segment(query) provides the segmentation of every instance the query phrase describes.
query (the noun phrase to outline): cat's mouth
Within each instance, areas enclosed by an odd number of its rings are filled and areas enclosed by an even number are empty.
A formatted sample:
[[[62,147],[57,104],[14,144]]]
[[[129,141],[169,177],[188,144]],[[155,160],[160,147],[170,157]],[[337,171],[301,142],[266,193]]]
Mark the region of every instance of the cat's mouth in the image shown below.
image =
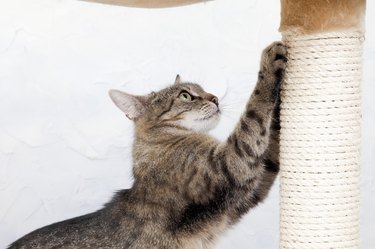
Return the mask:
[[[215,117],[219,116],[221,112],[219,108],[216,108],[218,109],[214,112],[208,115],[206,115],[203,117],[195,120],[200,121],[206,121],[214,117]]]

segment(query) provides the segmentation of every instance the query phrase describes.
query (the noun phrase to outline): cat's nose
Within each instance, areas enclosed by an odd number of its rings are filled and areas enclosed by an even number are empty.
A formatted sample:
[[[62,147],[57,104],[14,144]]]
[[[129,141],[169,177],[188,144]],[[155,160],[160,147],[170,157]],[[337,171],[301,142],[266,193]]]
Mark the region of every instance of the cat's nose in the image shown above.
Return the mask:
[[[215,104],[216,104],[217,107],[219,104],[218,98],[216,96],[212,96],[210,100],[212,102]]]

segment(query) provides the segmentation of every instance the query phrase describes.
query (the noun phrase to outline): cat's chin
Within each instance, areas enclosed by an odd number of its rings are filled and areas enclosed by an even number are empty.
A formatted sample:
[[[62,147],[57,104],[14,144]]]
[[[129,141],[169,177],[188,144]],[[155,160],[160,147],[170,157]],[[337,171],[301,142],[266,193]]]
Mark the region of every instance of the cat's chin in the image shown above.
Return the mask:
[[[186,128],[199,132],[207,132],[211,130],[217,126],[219,122],[220,118],[220,112],[218,112],[208,117],[195,119],[190,119],[186,120],[186,119],[181,122],[181,125],[185,127]]]
[[[207,120],[206,121],[201,127],[198,131],[203,132],[207,132],[213,129],[218,125],[220,117],[218,115],[215,117],[213,117]]]

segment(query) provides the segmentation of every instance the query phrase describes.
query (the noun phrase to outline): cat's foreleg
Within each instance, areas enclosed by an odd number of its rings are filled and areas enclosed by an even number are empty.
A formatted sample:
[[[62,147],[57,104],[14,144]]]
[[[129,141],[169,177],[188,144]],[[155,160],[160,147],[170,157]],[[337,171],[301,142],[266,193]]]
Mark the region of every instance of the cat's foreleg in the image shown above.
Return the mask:
[[[263,174],[259,180],[259,184],[254,188],[249,191],[254,192],[258,195],[259,202],[263,201],[267,196],[279,171],[279,157],[280,125],[279,115],[280,109],[280,101],[278,101],[275,108],[272,122],[271,123],[271,132],[269,140],[269,145],[267,150],[264,155],[262,162],[262,166],[265,170],[264,169]]]
[[[263,51],[260,68],[258,81],[251,97],[246,106],[246,110],[241,117],[239,122],[235,129],[220,150],[225,152],[226,162],[229,171],[237,182],[241,185],[250,179],[257,178],[265,170],[258,166],[264,165],[263,160],[273,159],[267,158],[270,147],[278,146],[278,138],[272,130],[272,124],[275,108],[278,104],[280,84],[283,79],[286,63],[286,47],[280,42],[275,42],[269,46]],[[266,170],[271,166],[269,162],[265,167]]]
[[[278,141],[273,139],[272,124],[274,111],[278,98],[280,84],[282,80],[286,63],[286,48],[282,43],[277,42],[272,44],[263,51],[258,81],[255,89],[238,124],[235,129],[225,142],[219,144],[213,143],[207,147],[207,151],[204,156],[196,157],[191,163],[191,167],[186,167],[189,171],[186,178],[181,185],[186,199],[191,200],[196,203],[209,203],[213,200],[219,204],[225,197],[229,209],[236,210],[241,214],[245,212],[252,206],[263,199],[262,193],[259,189],[265,182],[270,182],[269,186],[265,186],[265,189],[269,189],[277,172],[274,160],[270,155],[270,147],[277,146]],[[198,145],[192,149],[194,155],[201,155]],[[203,164],[208,167],[198,167]],[[267,159],[273,160],[268,163]],[[198,140],[201,138],[193,138]]]
[[[220,161],[228,167],[224,172],[227,177],[229,185],[231,190],[228,196],[228,213],[234,223],[237,220],[251,208],[264,200],[268,193],[279,171],[279,103],[280,105],[279,93],[280,85],[283,79],[286,63],[286,48],[281,42],[275,42],[268,47],[263,51],[258,81],[255,89],[246,107],[246,111],[241,117],[240,122],[223,147],[226,153],[225,160]]]

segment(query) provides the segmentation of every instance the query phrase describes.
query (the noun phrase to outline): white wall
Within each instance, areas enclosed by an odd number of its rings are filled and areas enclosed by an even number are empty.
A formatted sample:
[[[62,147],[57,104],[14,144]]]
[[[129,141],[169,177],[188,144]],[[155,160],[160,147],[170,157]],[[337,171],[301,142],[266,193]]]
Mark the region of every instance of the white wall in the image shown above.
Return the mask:
[[[218,0],[209,3],[179,8],[148,10],[119,7],[69,0],[0,0],[0,249],[31,230],[50,223],[96,210],[109,199],[114,191],[132,186],[130,147],[132,140],[132,125],[112,103],[107,95],[108,89],[115,88],[139,94],[159,89],[173,81],[178,72],[186,79],[199,82],[209,91],[221,97],[226,96],[222,101],[228,108],[213,136],[224,139],[233,127],[255,83],[261,49],[273,41],[281,38],[277,31],[279,20],[279,0]],[[375,249],[375,198],[375,128],[375,73],[375,1],[368,1],[367,28],[363,90],[363,118],[362,209],[362,249]],[[278,248],[278,182],[267,201],[253,211],[221,241],[219,248],[243,248],[266,249]]]

